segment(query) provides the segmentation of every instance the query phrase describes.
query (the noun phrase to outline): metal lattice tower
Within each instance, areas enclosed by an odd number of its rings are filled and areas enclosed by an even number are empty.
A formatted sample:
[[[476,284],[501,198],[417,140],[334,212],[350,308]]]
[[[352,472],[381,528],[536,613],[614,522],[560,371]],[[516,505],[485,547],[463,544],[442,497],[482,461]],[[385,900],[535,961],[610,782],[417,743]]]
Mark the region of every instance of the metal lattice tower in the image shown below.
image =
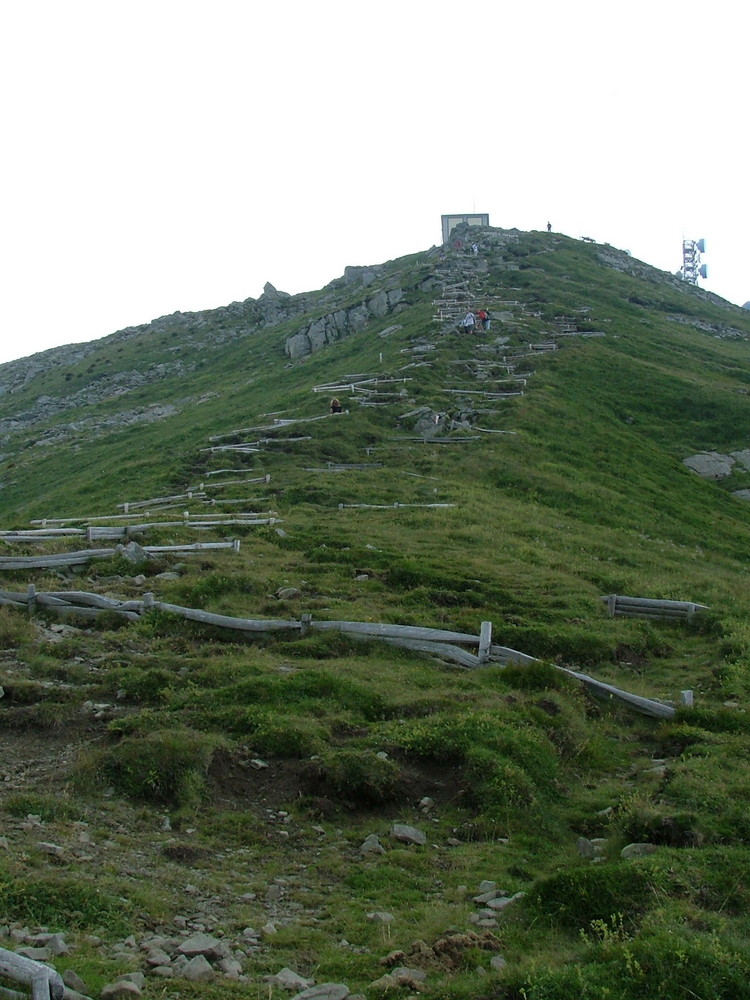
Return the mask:
[[[706,279],[707,275],[707,266],[701,264],[701,255],[705,250],[705,241],[701,239],[697,241],[693,240],[683,240],[683,261],[681,272],[683,280],[693,284],[697,284],[699,277]]]

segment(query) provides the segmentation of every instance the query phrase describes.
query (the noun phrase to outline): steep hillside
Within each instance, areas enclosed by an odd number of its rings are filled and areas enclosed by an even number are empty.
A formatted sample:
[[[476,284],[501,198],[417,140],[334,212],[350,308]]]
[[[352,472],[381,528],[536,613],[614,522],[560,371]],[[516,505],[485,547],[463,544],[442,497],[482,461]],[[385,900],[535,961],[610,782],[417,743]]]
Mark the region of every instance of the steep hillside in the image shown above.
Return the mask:
[[[201,314],[176,314],[89,344],[60,348],[0,367],[1,488],[0,728],[1,778],[0,924],[15,930],[13,947],[34,940],[40,929],[64,932],[77,950],[53,959],[57,968],[77,971],[91,996],[123,973],[145,971],[148,996],[286,990],[331,981],[354,993],[517,998],[747,996],[750,746],[747,558],[750,536],[750,315],[612,247],[541,233],[458,229],[446,247],[372,267],[354,268],[318,292],[291,297],[267,285],[262,297]],[[690,618],[612,617],[602,596],[614,594],[702,605]],[[191,933],[199,930],[224,943],[204,952],[213,983],[185,979]],[[662,719],[641,715],[577,677],[582,673],[665,709]],[[344,623],[412,626],[410,646],[359,635]],[[469,335],[458,326],[468,307],[491,309],[491,327]],[[463,634],[464,639],[416,649],[418,628]],[[286,985],[273,978],[286,965],[300,977]],[[346,412],[328,412],[335,395]]]

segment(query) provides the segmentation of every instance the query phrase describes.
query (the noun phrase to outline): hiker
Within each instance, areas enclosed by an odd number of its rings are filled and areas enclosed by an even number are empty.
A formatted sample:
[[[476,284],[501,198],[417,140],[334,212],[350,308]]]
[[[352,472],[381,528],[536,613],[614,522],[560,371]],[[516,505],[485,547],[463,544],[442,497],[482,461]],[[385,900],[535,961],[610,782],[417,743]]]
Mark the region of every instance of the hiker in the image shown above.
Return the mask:
[[[339,400],[335,397],[331,399],[330,406],[330,410],[331,414],[343,413],[343,408]]]
[[[485,310],[484,319],[484,327],[485,331],[490,331],[491,327],[491,315],[489,310]]]
[[[470,334],[474,333],[475,325],[475,317],[473,312],[470,309],[466,314],[461,324],[465,333]]]
[[[480,309],[477,313],[477,331],[484,331],[485,328],[486,312],[484,309]]]
[[[551,228],[551,224],[548,220],[547,227],[547,231],[550,232],[552,227]]]
[[[478,253],[479,248],[477,243],[473,243],[471,248],[474,255],[476,256]]]

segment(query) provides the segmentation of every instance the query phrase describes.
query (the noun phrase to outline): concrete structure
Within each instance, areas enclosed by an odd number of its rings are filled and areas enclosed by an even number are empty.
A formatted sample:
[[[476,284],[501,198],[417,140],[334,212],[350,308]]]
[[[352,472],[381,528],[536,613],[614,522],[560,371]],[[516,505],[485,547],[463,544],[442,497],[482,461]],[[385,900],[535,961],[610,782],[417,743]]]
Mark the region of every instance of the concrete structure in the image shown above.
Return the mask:
[[[465,223],[471,226],[489,227],[489,215],[485,213],[467,213],[463,214],[441,215],[442,229],[442,242],[447,243],[449,239],[452,229],[459,224]]]

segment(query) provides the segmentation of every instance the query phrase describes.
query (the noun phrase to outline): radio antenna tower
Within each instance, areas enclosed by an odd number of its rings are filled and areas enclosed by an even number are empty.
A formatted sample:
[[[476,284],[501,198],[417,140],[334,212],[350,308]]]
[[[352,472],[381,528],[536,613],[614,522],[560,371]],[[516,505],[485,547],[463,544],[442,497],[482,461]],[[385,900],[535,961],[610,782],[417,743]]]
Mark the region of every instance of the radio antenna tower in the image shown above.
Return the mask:
[[[683,279],[692,284],[697,285],[699,277],[705,279],[707,278],[707,266],[701,263],[701,254],[705,252],[705,240],[701,239],[697,241],[691,240],[683,240],[682,248],[683,264],[680,272]]]

